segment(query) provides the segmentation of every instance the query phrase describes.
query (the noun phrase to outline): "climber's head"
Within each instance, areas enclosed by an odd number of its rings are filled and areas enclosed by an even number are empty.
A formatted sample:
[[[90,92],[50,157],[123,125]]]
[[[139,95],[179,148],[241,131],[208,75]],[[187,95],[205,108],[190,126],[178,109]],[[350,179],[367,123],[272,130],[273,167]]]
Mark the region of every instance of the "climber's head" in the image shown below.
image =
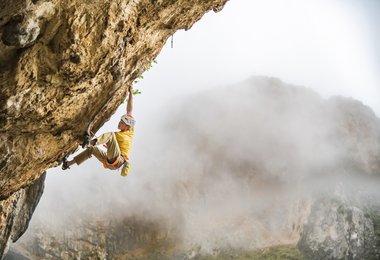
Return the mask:
[[[136,122],[134,118],[130,115],[129,115],[126,114],[122,116],[118,126],[119,129],[123,131],[130,130],[128,129],[133,128]]]

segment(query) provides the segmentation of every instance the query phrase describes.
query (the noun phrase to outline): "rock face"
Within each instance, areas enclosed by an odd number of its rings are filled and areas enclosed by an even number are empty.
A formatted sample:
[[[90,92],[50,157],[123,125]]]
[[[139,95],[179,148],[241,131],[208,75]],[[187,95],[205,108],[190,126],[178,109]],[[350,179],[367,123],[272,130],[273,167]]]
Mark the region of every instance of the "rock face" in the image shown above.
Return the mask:
[[[0,252],[4,252],[7,246],[9,238],[14,242],[18,240],[26,230],[28,226],[30,220],[35,209],[44,190],[44,186],[45,174],[44,174],[33,184],[24,189],[22,189],[15,193],[7,199],[0,202],[0,239]]]
[[[179,29],[188,29],[209,10],[220,11],[227,0],[166,0],[119,0],[79,1],[50,0],[5,0],[0,3],[0,166],[0,199],[7,199],[7,204],[15,202],[9,197],[18,191],[31,185],[40,178],[45,170],[58,164],[65,154],[69,154],[76,149],[78,140],[89,127],[95,131],[110,117],[125,98],[128,87],[150,64],[160,51],[167,38]],[[8,225],[2,221],[0,225]]]
[[[165,259],[172,255],[176,244],[176,230],[172,229],[165,225],[166,221],[162,219],[154,222],[139,218],[129,217],[131,218],[92,221],[90,222],[84,220],[77,227],[71,226],[68,229],[62,230],[54,236],[50,236],[49,228],[45,229],[38,229],[30,228],[33,235],[33,245],[21,242],[17,248],[19,252],[30,259],[135,259],[146,259],[150,258],[159,259]]]
[[[378,254],[380,250],[376,244],[376,239],[373,222],[361,209],[352,206],[348,206],[340,201],[328,200],[324,199],[314,203],[308,222],[305,226],[300,239],[298,246],[307,259],[374,259],[379,256]]]

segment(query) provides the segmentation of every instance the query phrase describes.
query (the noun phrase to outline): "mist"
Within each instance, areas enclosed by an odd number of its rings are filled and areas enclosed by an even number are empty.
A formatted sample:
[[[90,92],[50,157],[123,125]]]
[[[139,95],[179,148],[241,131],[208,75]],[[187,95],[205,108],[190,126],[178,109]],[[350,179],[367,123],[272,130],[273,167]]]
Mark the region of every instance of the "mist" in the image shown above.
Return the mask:
[[[174,49],[168,43],[162,51],[156,64],[134,88],[141,90],[143,94],[135,99],[136,130],[131,153],[131,173],[125,179],[115,172],[104,169],[95,158],[63,172],[59,167],[48,171],[45,191],[28,230],[18,243],[24,243],[41,229],[55,235],[70,234],[80,226],[99,221],[133,218],[158,224],[186,248],[199,247],[204,254],[230,247],[249,249],[281,244],[295,244],[310,213],[312,203],[319,198],[333,198],[362,206],[379,203],[380,195],[378,191],[380,166],[379,85],[378,40],[374,41],[378,27],[372,1],[329,1],[274,0],[266,1],[234,0],[227,3],[223,11],[217,14],[208,14],[188,31],[180,31],[174,34]],[[97,134],[107,131],[116,131],[117,122],[125,109],[124,104]],[[268,75],[280,78],[258,77],[242,81],[252,75]]]
[[[144,102],[155,105],[143,105],[139,115],[147,116],[145,111],[182,96],[213,87],[232,85],[253,75],[261,75],[275,77],[290,83],[314,89],[324,98],[340,95],[357,99],[369,106],[380,116],[380,89],[379,64],[378,17],[374,15],[379,5],[376,0],[357,1],[315,0],[306,1],[298,0],[283,1],[279,0],[258,1],[254,0],[236,0],[228,2],[222,12],[216,14],[208,13],[188,31],[179,31],[174,34],[173,40],[174,44],[171,49],[170,39],[161,52],[153,69],[144,75],[145,79],[134,86],[143,91]]]
[[[84,224],[104,220],[133,218],[155,222],[162,225],[181,241],[185,249],[200,246],[202,253],[210,253],[223,248],[241,248],[250,249],[282,244],[294,244],[298,241],[300,231],[307,220],[312,202],[321,197],[336,198],[356,203],[360,205],[378,203],[380,196],[378,191],[380,166],[380,122],[371,109],[356,100],[339,97],[325,99],[313,90],[288,84],[274,78],[255,77],[234,85],[216,88],[190,95],[156,111],[155,117],[146,122],[136,126],[136,139],[133,145],[130,176],[123,178],[117,172],[104,169],[94,158],[79,167],[74,165],[69,171],[50,171],[48,176],[44,195],[33,217],[30,229],[20,242],[27,241],[29,232],[41,227],[57,235]]]

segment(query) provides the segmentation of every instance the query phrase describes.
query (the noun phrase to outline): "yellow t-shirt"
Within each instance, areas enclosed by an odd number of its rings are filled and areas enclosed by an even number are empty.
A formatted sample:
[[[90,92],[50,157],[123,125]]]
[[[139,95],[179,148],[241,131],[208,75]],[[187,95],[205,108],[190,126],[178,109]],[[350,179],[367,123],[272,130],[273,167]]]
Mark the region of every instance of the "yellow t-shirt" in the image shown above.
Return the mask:
[[[121,152],[122,156],[126,158],[128,161],[129,157],[128,158],[129,154],[131,148],[133,135],[134,135],[134,128],[131,128],[130,130],[123,132],[115,132],[115,135]]]

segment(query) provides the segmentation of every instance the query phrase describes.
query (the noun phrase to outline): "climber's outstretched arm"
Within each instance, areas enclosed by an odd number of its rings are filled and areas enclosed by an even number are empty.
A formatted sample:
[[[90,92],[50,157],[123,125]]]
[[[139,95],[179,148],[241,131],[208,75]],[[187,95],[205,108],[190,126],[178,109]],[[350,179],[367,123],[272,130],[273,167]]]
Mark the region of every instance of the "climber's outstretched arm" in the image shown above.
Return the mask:
[[[128,99],[127,107],[126,109],[127,115],[133,117],[132,115],[133,107],[133,96],[132,91],[133,89],[131,85],[128,90],[129,94]]]

